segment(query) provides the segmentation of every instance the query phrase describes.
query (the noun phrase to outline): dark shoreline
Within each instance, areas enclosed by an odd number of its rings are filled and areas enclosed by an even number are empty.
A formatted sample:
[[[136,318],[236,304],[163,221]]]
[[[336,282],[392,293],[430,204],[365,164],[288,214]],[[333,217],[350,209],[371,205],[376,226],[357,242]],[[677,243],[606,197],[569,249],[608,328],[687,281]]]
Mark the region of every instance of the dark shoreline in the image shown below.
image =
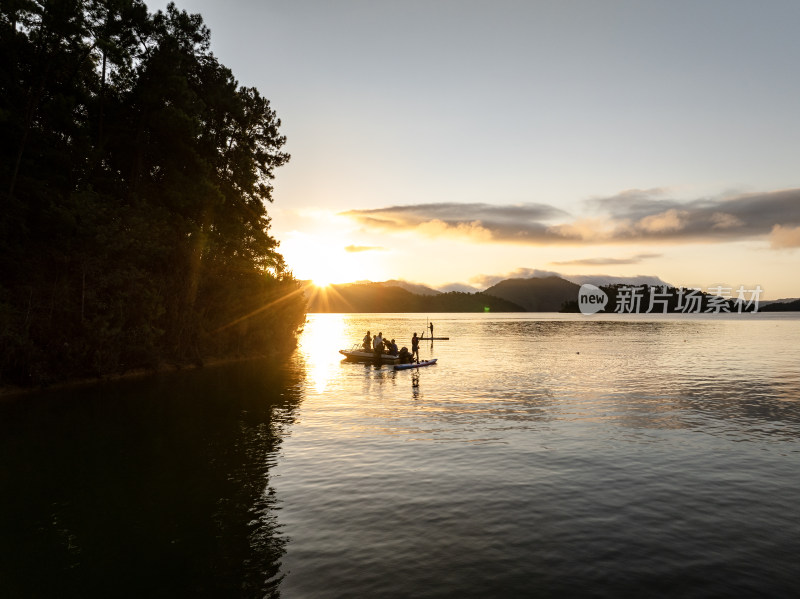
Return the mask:
[[[106,375],[71,379],[45,384],[28,386],[12,385],[0,385],[0,401],[12,400],[29,395],[69,389],[87,388],[107,383],[111,383],[162,374],[205,369],[251,361],[275,359],[275,355],[258,354],[247,356],[205,359],[200,364],[196,361],[181,363],[165,363],[153,368],[137,368],[118,373]]]

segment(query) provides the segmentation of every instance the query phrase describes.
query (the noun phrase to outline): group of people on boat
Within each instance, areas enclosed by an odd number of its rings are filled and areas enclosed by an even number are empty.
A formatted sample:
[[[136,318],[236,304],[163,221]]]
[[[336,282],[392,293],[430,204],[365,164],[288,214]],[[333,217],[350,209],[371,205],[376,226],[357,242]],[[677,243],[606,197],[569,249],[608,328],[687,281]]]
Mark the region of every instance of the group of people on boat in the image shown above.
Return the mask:
[[[382,332],[380,332],[372,338],[370,331],[367,331],[362,344],[365,351],[372,351],[379,355],[383,353],[394,355],[398,355],[398,350],[397,345],[394,339],[384,339]]]
[[[378,360],[383,353],[390,355],[399,357],[401,363],[410,363],[414,361],[419,362],[419,343],[420,339],[414,331],[411,341],[411,352],[404,346],[399,349],[394,339],[384,339],[381,331],[373,337],[368,329],[361,345],[366,352],[373,351]],[[433,323],[430,324],[431,336],[433,332]]]

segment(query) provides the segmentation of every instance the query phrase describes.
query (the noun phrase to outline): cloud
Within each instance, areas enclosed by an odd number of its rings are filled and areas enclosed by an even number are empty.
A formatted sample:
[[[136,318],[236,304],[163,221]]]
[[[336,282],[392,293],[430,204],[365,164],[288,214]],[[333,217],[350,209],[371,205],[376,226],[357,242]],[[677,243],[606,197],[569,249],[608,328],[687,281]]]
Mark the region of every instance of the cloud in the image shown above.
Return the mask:
[[[688,212],[684,210],[670,209],[664,212],[644,217],[639,221],[639,227],[643,230],[649,233],[655,233],[677,231],[683,229],[687,221],[688,216]]]
[[[563,241],[565,236],[547,226],[546,221],[570,216],[565,211],[545,204],[494,205],[483,203],[433,203],[429,204],[404,205],[373,209],[353,210],[340,213],[355,220],[366,228],[394,231],[412,230],[430,237],[446,235],[468,238],[480,241],[531,243],[543,243]]]
[[[594,198],[586,202],[590,207],[597,211],[609,214],[617,219],[630,218],[641,218],[679,206],[678,202],[668,199],[657,199],[668,194],[668,188],[652,188],[647,190],[634,189],[624,190],[613,196],[601,198]]]
[[[741,219],[731,214],[723,212],[716,212],[711,215],[711,219],[713,223],[712,228],[716,228],[725,229],[735,227],[740,227],[744,225]]]
[[[370,251],[385,251],[386,248],[378,246],[365,246],[349,245],[344,248],[346,252],[351,253],[356,253]]]
[[[484,203],[438,203],[392,206],[383,208],[347,211],[339,214],[354,220],[366,229],[386,231],[413,231],[428,237],[450,236],[482,242],[507,243],[535,245],[664,242],[673,243],[738,241],[773,235],[773,247],[785,247],[788,229],[800,226],[800,189],[795,189],[740,195],[724,198],[700,198],[689,201],[672,200],[664,187],[645,190],[627,190],[613,196],[588,200],[585,205],[596,214],[574,218],[562,210],[546,204],[495,205]]]
[[[742,195],[721,199],[710,199],[704,198],[683,202],[663,198],[664,190],[659,189],[644,191],[627,191],[608,198],[590,200],[590,205],[609,214],[614,223],[612,232],[606,234],[606,239],[617,241],[637,241],[660,240],[681,242],[698,241],[734,241],[768,235],[776,225],[800,225],[800,189],[794,189]]]
[[[435,237],[445,235],[470,238],[474,241],[491,241],[493,234],[478,221],[449,223],[438,219],[428,221],[418,225],[417,230],[424,235],[431,237]]]
[[[770,234],[770,241],[772,249],[787,249],[800,247],[800,227],[788,227],[779,225],[775,225]]]
[[[410,222],[420,222],[437,219],[446,222],[469,222],[475,220],[489,220],[497,222],[512,222],[522,220],[545,220],[569,215],[562,210],[545,204],[526,203],[528,204],[500,205],[481,203],[468,203],[447,202],[437,203],[395,206],[383,208],[349,211],[342,214],[353,216],[365,215],[374,218],[397,223]]]
[[[563,241],[571,241],[576,242],[585,241],[589,241],[593,243],[601,243],[612,236],[614,224],[613,220],[606,218],[582,218],[569,223],[553,225],[548,228],[548,232]]]
[[[627,258],[591,258],[563,261],[554,261],[549,264],[560,266],[595,266],[624,265],[637,264],[646,259],[657,258],[662,256],[662,254],[650,253],[643,253]]]

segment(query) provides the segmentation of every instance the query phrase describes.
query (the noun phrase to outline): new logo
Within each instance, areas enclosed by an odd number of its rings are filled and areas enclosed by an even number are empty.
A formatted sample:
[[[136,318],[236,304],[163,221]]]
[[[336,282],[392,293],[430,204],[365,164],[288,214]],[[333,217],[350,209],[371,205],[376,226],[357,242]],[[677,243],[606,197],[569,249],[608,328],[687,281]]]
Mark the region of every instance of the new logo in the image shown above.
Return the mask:
[[[583,284],[580,288],[579,293],[578,304],[580,312],[585,315],[595,314],[604,308],[608,302],[608,296],[603,290],[592,284]]]

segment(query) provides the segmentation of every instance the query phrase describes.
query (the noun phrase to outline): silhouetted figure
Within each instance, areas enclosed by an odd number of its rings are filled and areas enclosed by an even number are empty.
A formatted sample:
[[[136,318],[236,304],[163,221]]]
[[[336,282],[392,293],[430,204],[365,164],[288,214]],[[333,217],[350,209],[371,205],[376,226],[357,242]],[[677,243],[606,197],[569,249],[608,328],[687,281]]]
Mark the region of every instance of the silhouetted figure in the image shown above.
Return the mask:
[[[400,363],[406,364],[411,363],[412,359],[412,354],[408,350],[408,348],[404,346],[399,351],[398,355],[400,359]]]
[[[362,345],[365,351],[370,351],[372,342],[370,331],[368,330],[363,340]]]
[[[419,359],[419,339],[416,332],[414,332],[412,338],[411,342],[412,346],[412,360],[415,359],[418,363]]]
[[[376,358],[380,358],[383,349],[383,345],[382,332],[380,332],[373,338],[373,349],[376,355]]]
[[[432,321],[429,323],[430,335],[431,339],[433,339],[434,333],[434,325]]]
[[[396,343],[394,339],[392,339],[389,343],[388,348],[388,352],[392,355],[398,355],[398,348]]]

